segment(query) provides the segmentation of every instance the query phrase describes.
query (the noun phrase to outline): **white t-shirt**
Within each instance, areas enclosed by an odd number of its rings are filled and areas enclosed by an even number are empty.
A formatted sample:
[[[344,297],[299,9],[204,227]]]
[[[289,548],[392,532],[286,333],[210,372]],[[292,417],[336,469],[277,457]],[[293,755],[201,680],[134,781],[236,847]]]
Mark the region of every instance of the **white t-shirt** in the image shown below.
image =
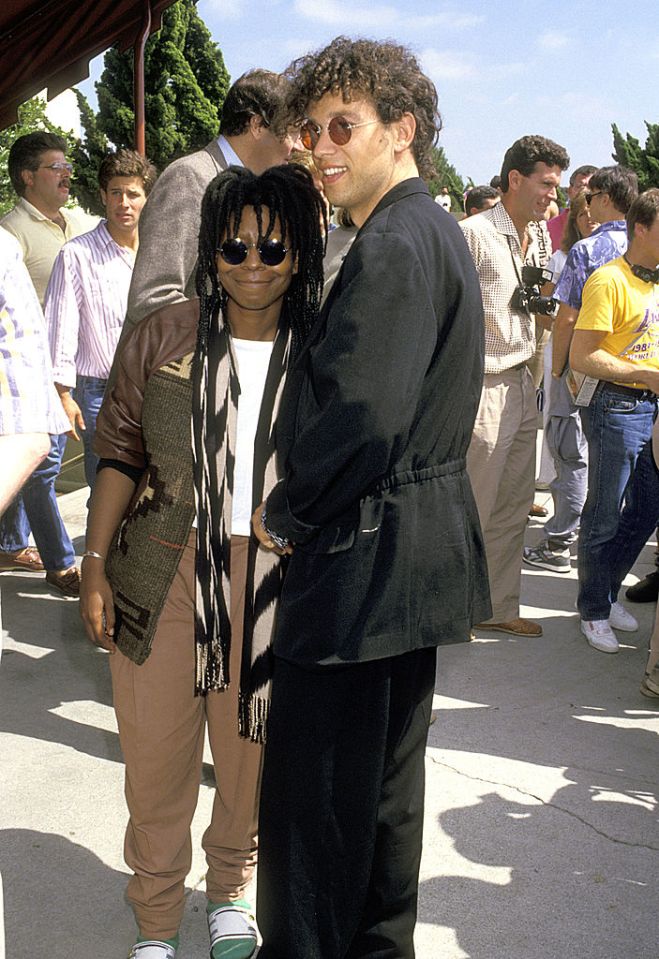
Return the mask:
[[[567,254],[560,249],[552,254],[552,256],[548,262],[546,269],[551,270],[553,274],[552,283],[557,284],[567,258]]]
[[[240,387],[237,421],[236,454],[232,508],[232,535],[249,536],[251,532],[253,467],[255,438],[266,379],[273,347],[273,341],[257,341],[238,339],[234,337],[232,341],[237,362]]]

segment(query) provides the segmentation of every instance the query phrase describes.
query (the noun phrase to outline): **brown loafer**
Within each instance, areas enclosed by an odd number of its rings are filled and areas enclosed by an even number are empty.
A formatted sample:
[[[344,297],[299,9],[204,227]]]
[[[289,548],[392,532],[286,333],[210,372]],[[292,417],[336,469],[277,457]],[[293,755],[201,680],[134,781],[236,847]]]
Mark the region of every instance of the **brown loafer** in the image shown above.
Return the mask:
[[[44,566],[38,551],[35,547],[29,546],[18,550],[10,552],[0,551],[0,572],[9,571],[28,571],[33,572],[44,571]]]
[[[80,569],[73,567],[62,573],[52,571],[46,572],[46,582],[50,585],[58,589],[63,595],[68,597],[79,598],[80,588]]]
[[[548,516],[548,509],[540,504],[534,503],[531,507],[529,511],[529,516],[535,518],[543,518]]]
[[[486,623],[478,624],[473,628],[483,630],[498,631],[521,637],[540,637],[543,633],[541,625],[525,618],[519,617],[511,621],[500,623]]]

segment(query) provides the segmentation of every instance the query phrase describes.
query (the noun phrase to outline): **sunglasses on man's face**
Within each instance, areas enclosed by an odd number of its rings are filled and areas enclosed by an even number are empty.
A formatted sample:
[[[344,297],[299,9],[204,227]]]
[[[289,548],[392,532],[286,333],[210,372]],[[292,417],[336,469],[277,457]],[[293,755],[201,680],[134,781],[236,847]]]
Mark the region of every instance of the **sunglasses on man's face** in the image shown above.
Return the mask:
[[[341,116],[334,116],[327,125],[327,132],[332,142],[339,146],[345,145],[350,141],[353,129],[379,122],[377,119],[360,122],[352,122]],[[307,118],[302,124],[300,130],[300,135],[304,148],[311,151],[318,143],[323,127]]]
[[[236,266],[244,262],[247,257],[249,249],[256,248],[263,264],[270,267],[278,266],[283,262],[287,254],[288,250],[281,240],[271,239],[264,240],[257,244],[255,243],[247,244],[238,237],[223,242],[218,251],[223,260],[229,265]]]
[[[585,198],[587,205],[589,206],[594,198],[603,194],[605,191],[598,191],[600,192],[589,193],[591,192],[586,193]]]

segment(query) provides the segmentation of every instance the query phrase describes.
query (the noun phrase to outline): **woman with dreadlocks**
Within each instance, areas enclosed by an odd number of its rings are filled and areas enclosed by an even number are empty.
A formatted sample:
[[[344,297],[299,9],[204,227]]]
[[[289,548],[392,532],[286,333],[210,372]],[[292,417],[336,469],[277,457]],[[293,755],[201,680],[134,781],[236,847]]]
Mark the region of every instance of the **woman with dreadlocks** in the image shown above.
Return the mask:
[[[245,890],[255,870],[258,794],[272,660],[269,647],[283,570],[280,554],[260,548],[250,530],[251,514],[277,481],[273,430],[286,374],[316,316],[322,287],[324,205],[306,169],[292,166],[273,168],[258,176],[238,167],[221,174],[210,184],[203,200],[197,278],[198,299],[164,307],[140,323],[122,343],[116,384],[106,397],[97,423],[96,452],[102,458],[90,508],[80,608],[90,640],[110,653],[114,701],[126,770],[126,795],[130,815],[125,844],[125,860],[134,873],[127,886],[140,931],[130,959],[174,959],[184,905],[184,881],[191,864],[190,826],[198,797],[205,727],[207,723],[217,785],[211,821],[201,841],[207,858],[207,910],[213,959],[245,959],[256,952],[256,928]]]

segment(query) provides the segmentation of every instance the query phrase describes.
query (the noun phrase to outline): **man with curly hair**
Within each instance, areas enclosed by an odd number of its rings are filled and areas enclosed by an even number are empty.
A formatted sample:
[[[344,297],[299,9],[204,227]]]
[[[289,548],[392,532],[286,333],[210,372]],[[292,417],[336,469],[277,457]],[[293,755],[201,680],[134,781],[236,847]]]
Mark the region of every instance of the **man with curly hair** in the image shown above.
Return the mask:
[[[483,546],[465,460],[480,393],[483,358],[483,316],[477,275],[456,221],[438,209],[421,177],[431,172],[430,154],[440,126],[435,88],[408,51],[393,43],[337,38],[324,50],[301,59],[292,66],[291,112],[313,157],[329,202],[346,210],[358,231],[287,385],[276,436],[283,478],[255,513],[253,525],[264,548],[290,553],[274,643],[275,667],[263,782],[257,915],[264,938],[261,959],[334,959],[381,956],[413,957],[423,819],[424,756],[434,688],[437,645],[468,640],[471,624],[490,612]]]

